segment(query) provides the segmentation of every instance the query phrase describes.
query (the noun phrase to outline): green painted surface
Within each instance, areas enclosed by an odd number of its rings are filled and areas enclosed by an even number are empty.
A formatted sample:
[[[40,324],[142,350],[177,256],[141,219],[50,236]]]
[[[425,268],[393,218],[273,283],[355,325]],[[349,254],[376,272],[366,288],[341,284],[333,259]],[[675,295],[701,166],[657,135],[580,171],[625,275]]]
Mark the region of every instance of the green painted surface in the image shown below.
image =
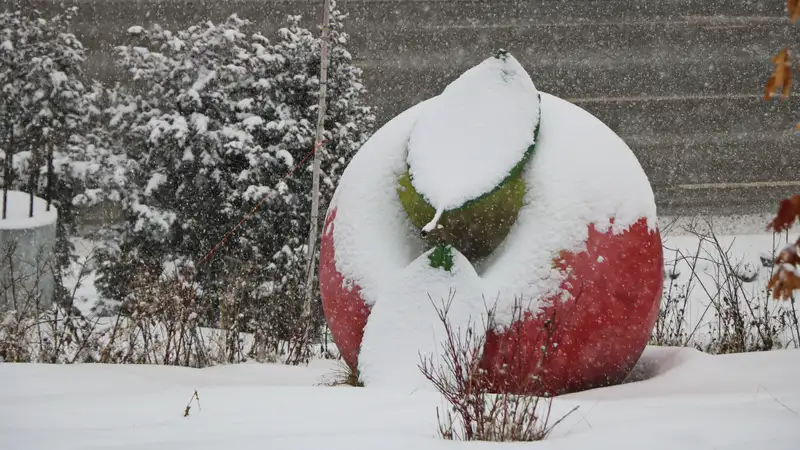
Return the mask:
[[[430,232],[425,238],[431,245],[444,244],[452,245],[468,258],[473,261],[487,256],[493,252],[505,238],[513,225],[524,201],[526,188],[521,169],[505,180],[498,188],[490,193],[457,209],[444,212],[438,223],[443,227]],[[434,218],[435,211],[414,188],[411,182],[410,174],[407,170],[399,179],[398,195],[412,223],[420,229]]]
[[[470,260],[476,261],[491,254],[505,239],[514,223],[524,203],[527,187],[523,176],[525,167],[531,159],[538,141],[542,113],[534,125],[533,136],[533,144],[529,146],[515,166],[511,167],[506,178],[490,191],[478,197],[467,201],[455,209],[444,211],[438,223],[439,227],[424,237],[431,246],[443,244],[452,245]],[[398,196],[412,223],[421,229],[435,217],[435,208],[414,188],[409,167],[399,178]],[[508,53],[501,49],[495,54],[495,58],[505,58]],[[541,94],[536,100],[541,106]],[[446,174],[441,175],[446,178]]]
[[[453,266],[453,261],[452,246],[444,244],[437,244],[433,251],[429,256],[429,260],[431,268],[441,268],[446,271],[450,272]]]

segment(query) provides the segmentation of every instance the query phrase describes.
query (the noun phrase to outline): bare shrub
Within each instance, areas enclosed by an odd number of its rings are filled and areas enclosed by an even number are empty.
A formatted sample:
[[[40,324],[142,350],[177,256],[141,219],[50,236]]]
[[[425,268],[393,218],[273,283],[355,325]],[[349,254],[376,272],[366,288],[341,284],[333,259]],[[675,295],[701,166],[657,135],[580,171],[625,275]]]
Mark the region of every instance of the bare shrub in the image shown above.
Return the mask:
[[[99,320],[92,321],[81,316],[72,307],[77,287],[69,292],[61,286],[53,286],[49,280],[53,280],[60,269],[52,258],[47,258],[44,251],[40,251],[35,262],[31,263],[32,270],[25,270],[22,275],[11,266],[18,258],[13,257],[16,246],[10,245],[3,259],[11,277],[3,277],[0,288],[4,292],[6,311],[0,313],[0,360],[11,362],[34,362],[57,363],[92,362],[99,360],[100,333]],[[78,284],[86,274],[86,261],[80,267]],[[53,289],[53,294],[43,292],[48,289]],[[52,300],[52,305],[46,304],[45,299]]]
[[[651,344],[665,346],[690,346],[697,328],[690,321],[691,295],[694,290],[697,278],[697,269],[698,257],[702,247],[698,246],[695,252],[689,257],[678,249],[664,248],[666,256],[670,252],[674,257],[672,265],[666,271],[665,275],[667,279],[664,288],[658,316],[650,341]],[[690,275],[687,281],[679,282],[681,274],[677,266],[677,261],[683,261],[687,263]],[[707,309],[703,314],[707,313]]]
[[[294,295],[284,296],[285,292],[276,292],[267,286],[261,286],[255,289],[251,281],[263,268],[249,262],[236,263],[227,262],[228,266],[234,269],[228,272],[225,277],[226,291],[219,296],[216,308],[216,325],[209,332],[212,336],[212,344],[215,349],[215,359],[222,363],[233,363],[253,359],[260,362],[274,362],[291,363],[297,347],[301,345],[304,334],[302,327],[302,305],[291,300],[301,297]]]
[[[108,343],[100,362],[113,362],[173,365],[193,367],[202,367],[210,364],[200,332],[199,319],[203,312],[203,307],[198,300],[197,286],[193,284],[190,277],[183,276],[178,268],[173,273],[167,273],[163,269],[156,271],[143,268],[135,276],[134,287],[123,303],[122,310],[111,330]]]
[[[237,265],[238,271],[226,273],[225,282],[227,289],[216,303],[203,293],[194,282],[191,269],[179,267],[173,269],[138,267],[131,290],[121,304],[112,311],[108,308],[92,308],[92,312],[85,316],[75,307],[78,289],[92,274],[95,253],[90,252],[76,268],[72,278],[75,284],[69,289],[56,285],[55,303],[44,304],[39,280],[54,279],[51,275],[61,268],[46,261],[14,278],[0,277],[3,296],[0,300],[0,317],[0,361],[62,363],[86,362],[173,365],[193,367],[242,362],[252,359],[263,362],[286,362],[303,333],[296,322],[280,320],[291,316],[292,312],[282,309],[282,304],[251,290],[247,280],[252,271],[259,269],[251,264]],[[310,349],[312,357],[324,351],[327,346],[312,345]],[[2,259],[10,264],[17,260],[10,257],[13,246]]]
[[[800,330],[793,302],[787,307],[771,300],[767,283],[775,269],[768,262],[762,267],[736,260],[732,255],[730,247],[723,244],[710,221],[705,220],[689,224],[684,229],[698,241],[692,252],[665,246],[665,255],[672,255],[673,259],[667,264],[667,281],[659,315],[650,344],[671,346],[690,346],[709,353],[735,353],[770,350],[775,348],[796,347],[800,346]],[[697,308],[699,299],[705,305],[702,310]],[[762,261],[774,261],[774,256]],[[774,242],[780,238],[774,234]]]
[[[218,362],[233,363],[247,359],[244,334],[246,317],[241,307],[241,302],[237,301],[242,295],[242,283],[235,278],[228,275],[228,290],[220,296],[218,307],[218,320],[217,329],[210,331],[211,339],[214,349],[211,356]],[[251,350],[253,356],[257,356],[260,361],[266,360],[266,352],[267,344],[266,340],[260,339],[262,333],[256,333],[256,339]]]
[[[0,323],[0,360],[8,362],[69,363],[84,362],[98,362],[97,323],[73,314],[59,305],[50,310],[41,310],[37,313],[22,311],[7,311]]]
[[[485,372],[480,366],[486,336],[476,331],[475,323],[470,320],[465,329],[455,328],[447,317],[454,297],[452,290],[449,297],[438,305],[432,300],[440,322],[444,326],[443,361],[438,361],[434,355],[426,357],[420,355],[420,371],[432,383],[448,404],[444,411],[437,408],[440,435],[445,439],[454,440],[507,442],[516,441],[528,442],[545,439],[554,427],[568,416],[575,408],[554,422],[550,422],[553,397],[490,393],[490,384]],[[494,308],[488,311],[484,329],[493,329]],[[525,315],[520,302],[515,302],[513,317],[520,319]],[[539,377],[534,373],[528,382],[539,383]],[[549,344],[544,344],[541,358],[543,362]]]
[[[303,317],[303,304],[296,299],[303,298],[299,290],[303,287],[288,280],[281,290],[276,290],[273,283],[263,283],[255,286],[252,282],[264,268],[251,262],[226,260],[226,266],[231,269],[224,276],[224,292],[214,294],[216,300],[212,301],[209,325],[216,354],[215,358],[222,362],[232,363],[254,359],[260,362],[279,362],[289,364],[297,364],[304,362],[317,354],[316,341],[320,340],[316,328],[322,328],[321,319],[311,325],[315,327],[314,333],[306,333],[304,327],[307,322]],[[306,336],[313,337],[315,341],[304,342]],[[296,359],[300,353],[305,356],[300,360]]]
[[[9,270],[12,275],[1,280],[6,309],[0,322],[0,358],[6,361],[52,363],[96,362],[113,363],[141,363],[198,366],[208,365],[198,333],[198,308],[193,287],[178,277],[167,277],[145,271],[139,273],[137,289],[125,302],[116,317],[85,317],[73,306],[78,288],[90,274],[87,268],[92,257],[90,252],[79,267],[75,285],[70,292],[63,286],[52,286],[52,280],[61,278],[60,268],[49,258],[39,257],[35,266],[22,271]],[[12,245],[3,259],[10,264],[20,259],[12,257],[17,248]],[[50,279],[50,284],[41,282]],[[53,297],[46,291],[51,289]]]

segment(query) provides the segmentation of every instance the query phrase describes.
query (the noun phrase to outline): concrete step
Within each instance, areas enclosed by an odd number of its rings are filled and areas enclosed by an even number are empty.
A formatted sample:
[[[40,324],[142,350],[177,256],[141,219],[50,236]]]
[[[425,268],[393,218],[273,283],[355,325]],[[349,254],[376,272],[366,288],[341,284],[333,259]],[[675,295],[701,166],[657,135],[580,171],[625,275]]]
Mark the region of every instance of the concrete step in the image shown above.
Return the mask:
[[[730,0],[710,2],[699,0],[652,1],[646,0],[611,1],[457,1],[453,0],[415,1],[404,0],[382,1],[340,1],[341,9],[349,13],[346,30],[358,41],[356,47],[371,50],[362,57],[372,58],[383,53],[394,57],[394,44],[413,52],[414,46],[435,47],[440,50],[489,42],[488,51],[501,44],[517,53],[529,52],[539,57],[571,50],[576,47],[591,54],[594,48],[647,48],[654,45],[668,46],[677,40],[683,50],[689,42],[706,49],[715,48],[714,43],[721,39],[723,44],[736,43],[737,48],[749,45],[748,33],[759,43],[767,30],[776,41],[785,42],[783,35],[797,36],[784,15],[782,2],[773,0],[753,1]],[[320,5],[319,1],[233,0],[222,2],[210,0],[26,0],[21,3],[23,8],[36,8],[47,16],[60,10],[60,5],[78,5],[80,9],[75,21],[76,33],[89,49],[124,42],[124,30],[133,25],[147,26],[157,23],[174,30],[205,20],[218,22],[235,13],[254,22],[258,29],[268,35],[274,32],[288,14],[303,14],[305,26],[314,27],[320,22]],[[4,9],[20,3],[16,0],[1,0],[0,4]],[[476,52],[485,54],[486,50],[477,46]],[[732,34],[736,40],[724,40]]]
[[[598,61],[594,67],[586,62],[555,61],[548,63],[530,60],[520,60],[539,89],[567,98],[590,98],[606,96],[732,95],[741,94],[763,95],[764,87],[772,71],[768,53],[761,58],[744,62],[727,60],[675,62],[645,59],[621,61],[617,64],[604,64]],[[421,63],[417,58],[409,60],[355,60],[354,64],[363,69],[367,89],[376,96],[403,100],[414,103],[442,91],[445,86],[488,55],[475,55],[467,63],[441,64]],[[114,66],[113,52],[92,50],[87,54],[85,72],[88,77],[116,81],[123,73]]]
[[[796,150],[797,137],[789,127],[784,132],[762,133],[724,133],[701,135],[621,136],[634,152],[654,187],[659,190],[688,185],[714,184],[732,182],[743,183],[780,182],[800,181],[798,174],[797,158],[800,151]]]
[[[338,2],[340,9],[348,13],[355,30],[372,25],[391,28],[412,28],[418,26],[456,27],[463,26],[572,23],[678,21],[683,20],[706,21],[710,18],[761,20],[768,18],[785,19],[784,3],[772,0],[719,0],[712,2],[705,0],[605,0],[542,0],[530,1],[508,0],[343,0]],[[321,3],[317,0],[231,0],[223,2],[211,0],[62,0],[25,0],[23,5],[51,12],[60,2],[67,6],[77,4],[83,9],[79,19],[88,23],[100,23],[101,27],[110,20],[142,21],[157,20],[164,23],[176,23],[201,20],[220,20],[234,12],[258,22],[269,23],[288,14],[303,14],[309,23],[319,23]],[[0,4],[4,6],[14,4],[14,0],[3,0]]]
[[[352,33],[352,47],[359,58],[368,59],[406,60],[423,57],[430,63],[464,64],[480,54],[481,59],[501,46],[522,60],[549,63],[553,61],[581,61],[591,66],[604,61],[619,65],[631,59],[648,59],[669,62],[730,60],[751,61],[773,53],[800,37],[800,28],[766,22],[720,26],[706,26],[689,23],[656,23],[626,25],[598,23],[555,25],[528,25],[493,27],[423,28],[383,27],[367,31],[359,29]]]
[[[699,63],[683,65],[642,65],[587,69],[570,67],[525,65],[540,90],[577,102],[622,133],[639,134],[651,128],[663,132],[673,132],[676,126],[685,126],[690,122],[702,122],[703,132],[714,132],[722,130],[738,131],[742,125],[753,131],[765,131],[771,127],[782,130],[793,120],[790,113],[796,110],[796,99],[785,102],[765,102],[761,99],[764,86],[771,72],[769,66],[755,62],[741,65],[723,62],[718,64],[710,63],[707,67]],[[469,67],[413,68],[387,67],[370,63],[364,65],[365,84],[368,90],[367,102],[376,108],[379,123],[383,123],[412,105],[437,94]],[[87,55],[86,72],[87,78],[95,78],[111,82],[124,81],[128,78],[115,64],[113,56],[107,52],[92,52]],[[671,117],[677,113],[681,115],[674,122]],[[583,99],[593,99],[590,103]]]
[[[611,22],[632,21],[678,20],[686,18],[709,17],[785,17],[784,2],[769,0],[665,0],[498,0],[343,0],[338,3],[350,13],[352,20],[356,22],[379,23],[391,26],[413,26],[421,23],[448,26],[486,24],[589,22],[607,21]]]
[[[784,132],[792,130],[798,118],[796,113],[800,100],[794,97],[786,101],[764,101],[759,97],[749,97],[743,96],[710,98],[694,97],[681,97],[657,99],[601,99],[594,101],[576,101],[575,103],[593,114],[621,135],[647,135],[680,134],[703,135],[713,133],[739,133]]]
[[[620,135],[642,135],[657,136],[667,134],[700,135],[715,133],[739,133],[784,132],[791,131],[800,117],[797,113],[800,99],[793,97],[785,101],[764,101],[759,95],[749,96],[736,96],[705,97],[697,96],[651,97],[576,99],[571,100],[597,117]],[[379,97],[372,95],[370,104],[375,106],[381,119],[393,117],[416,103],[399,97]]]
[[[357,63],[365,67],[366,85],[377,99],[390,98],[392,103],[411,104],[435,94],[466,69],[486,58],[498,46],[507,46],[528,69],[540,89],[565,97],[756,94],[761,92],[772,67],[768,58],[784,45],[798,40],[800,29],[776,23],[785,21],[776,2],[713,2],[720,8],[736,9],[753,17],[696,17],[716,11],[703,1],[680,0],[660,2],[626,1],[539,1],[535,2],[409,1],[361,1],[342,3],[352,14],[349,31],[352,35],[351,48]],[[109,53],[113,46],[127,42],[124,31],[131,25],[161,22],[176,29],[204,19],[220,20],[237,10],[242,17],[255,16],[269,36],[288,12],[313,12],[319,5],[305,1],[250,1],[210,2],[206,1],[80,0],[81,10],[75,26],[88,51],[86,75],[115,82],[121,74]],[[54,0],[27,0],[30,5],[53,10]],[[395,16],[417,18],[408,25]],[[644,21],[647,17],[663,18],[669,22]],[[738,24],[737,20],[749,20],[753,23]],[[389,115],[397,109],[384,109]]]
[[[800,192],[797,186],[753,187],[746,186],[734,188],[730,187],[690,190],[675,189],[667,190],[656,190],[655,197],[659,216],[693,216],[697,215],[712,216],[719,216],[753,214],[776,213],[780,200]]]
[[[655,60],[644,60],[631,61],[626,64],[587,67],[581,64],[571,65],[565,63],[543,64],[533,61],[521,61],[530,75],[538,89],[566,98],[624,97],[633,96],[715,96],[744,94],[763,95],[765,85],[771,73],[771,65],[766,54],[762,61],[736,62],[723,60],[711,62],[665,63]],[[442,91],[446,85],[472,66],[468,65],[438,65],[428,64],[416,65],[414,61],[381,61],[356,61],[364,71],[365,83],[373,98],[407,99],[409,104],[428,98]]]

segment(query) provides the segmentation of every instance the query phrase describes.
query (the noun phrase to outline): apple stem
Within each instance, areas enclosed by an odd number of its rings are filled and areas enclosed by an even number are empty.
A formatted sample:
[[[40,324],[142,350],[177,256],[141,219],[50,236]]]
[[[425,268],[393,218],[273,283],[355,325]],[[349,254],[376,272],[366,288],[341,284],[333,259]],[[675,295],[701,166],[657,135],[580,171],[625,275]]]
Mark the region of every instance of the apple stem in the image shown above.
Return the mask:
[[[437,209],[434,218],[427,224],[422,228],[422,232],[424,233],[428,233],[434,229],[436,228],[437,224],[440,219],[443,212],[443,209],[439,208],[441,209]]]

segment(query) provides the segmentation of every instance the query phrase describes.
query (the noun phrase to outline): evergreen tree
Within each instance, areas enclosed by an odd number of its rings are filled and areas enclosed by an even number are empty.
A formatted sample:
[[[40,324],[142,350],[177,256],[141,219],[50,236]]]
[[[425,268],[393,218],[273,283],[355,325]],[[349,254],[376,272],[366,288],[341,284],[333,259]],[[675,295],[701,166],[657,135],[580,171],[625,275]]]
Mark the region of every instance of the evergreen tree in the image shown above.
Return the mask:
[[[319,80],[319,38],[299,26],[299,17],[291,17],[275,43],[250,29],[250,23],[233,15],[223,25],[204,22],[174,33],[156,26],[148,31],[136,26],[128,30],[134,43],[116,48],[119,61],[131,78],[128,90],[120,90],[117,103],[107,110],[114,119],[109,128],[117,148],[125,149],[126,167],[118,190],[127,219],[120,230],[118,246],[109,246],[102,254],[102,265],[98,282],[104,295],[121,300],[134,295],[136,273],[191,268],[204,303],[212,306],[207,320],[216,321],[221,299],[236,283],[236,317],[252,330],[284,338],[292,333],[292,320],[302,309],[306,234],[310,204],[310,172],[304,166],[288,178],[284,177],[313,148]],[[346,49],[347,36],[342,30],[344,15],[334,12],[329,93],[332,105],[326,123],[329,134],[325,150],[323,206],[327,203],[343,166],[368,136],[375,118],[361,102],[364,91],[360,73]],[[265,196],[269,199],[226,243],[209,262],[198,268],[194,265]]]
[[[25,191],[43,198],[51,199],[58,211],[56,255],[62,269],[69,264],[72,247],[68,238],[75,233],[76,197],[85,196],[87,188],[98,188],[90,175],[96,173],[94,160],[96,155],[87,154],[86,130],[91,126],[93,97],[81,82],[85,48],[68,28],[78,8],[71,8],[49,19],[42,18],[36,11],[25,13],[20,11],[0,13],[0,84],[3,94],[0,100],[0,158],[3,164],[3,188]]]

